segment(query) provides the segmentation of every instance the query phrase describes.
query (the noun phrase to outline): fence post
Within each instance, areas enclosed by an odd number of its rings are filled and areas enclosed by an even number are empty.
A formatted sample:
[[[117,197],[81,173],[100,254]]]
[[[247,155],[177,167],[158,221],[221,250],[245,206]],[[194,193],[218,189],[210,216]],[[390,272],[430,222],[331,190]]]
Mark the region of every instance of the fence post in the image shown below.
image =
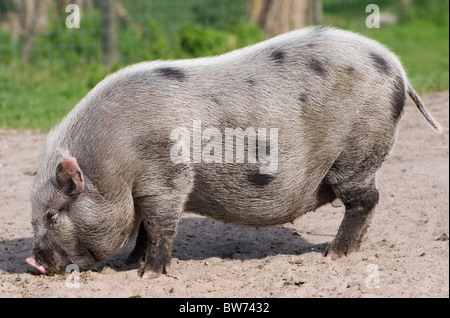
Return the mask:
[[[406,18],[408,9],[411,3],[411,0],[399,0],[398,5],[398,12],[399,20],[400,22],[404,22]]]
[[[314,0],[314,10],[313,8],[314,14],[314,23],[315,25],[319,25],[323,24],[323,9],[322,0]]]
[[[99,3],[101,11],[101,37],[102,55],[102,59],[105,64],[109,64],[115,62],[117,59],[117,35],[116,30],[115,7],[115,0],[100,0]]]
[[[247,11],[251,21],[257,23],[265,32],[271,36],[283,33],[292,30],[301,28],[308,25],[317,24],[322,24],[322,0],[248,0],[247,5]]]

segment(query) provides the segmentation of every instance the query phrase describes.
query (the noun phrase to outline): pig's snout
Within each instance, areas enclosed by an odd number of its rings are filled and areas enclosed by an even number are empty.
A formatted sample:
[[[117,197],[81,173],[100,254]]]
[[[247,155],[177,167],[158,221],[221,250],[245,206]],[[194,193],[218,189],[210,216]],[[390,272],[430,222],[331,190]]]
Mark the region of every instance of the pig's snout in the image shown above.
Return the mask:
[[[70,260],[66,257],[55,251],[53,251],[46,253],[42,253],[41,251],[37,253],[33,253],[33,255],[25,260],[27,264],[28,264],[38,270],[42,274],[47,274],[49,275],[64,272],[66,266],[70,264]]]
[[[27,264],[37,269],[41,274],[45,274],[46,272],[46,271],[45,267],[37,262],[34,255],[33,255],[25,260]]]

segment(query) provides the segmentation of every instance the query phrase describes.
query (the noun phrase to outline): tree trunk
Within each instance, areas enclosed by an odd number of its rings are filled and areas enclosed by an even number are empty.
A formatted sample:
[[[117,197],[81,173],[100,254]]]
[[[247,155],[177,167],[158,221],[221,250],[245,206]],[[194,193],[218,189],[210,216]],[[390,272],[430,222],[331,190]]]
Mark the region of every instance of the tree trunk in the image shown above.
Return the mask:
[[[101,32],[102,56],[104,64],[109,64],[114,62],[117,58],[117,35],[116,30],[115,7],[115,0],[103,0],[99,2],[102,19]]]
[[[321,23],[321,0],[250,0],[247,4],[247,11],[251,21],[257,23],[268,35],[272,36],[310,25]]]
[[[399,0],[398,5],[398,17],[400,22],[404,22],[405,21],[408,9],[411,3],[411,0]]]
[[[37,1],[29,0],[16,0],[15,3],[19,11],[19,15],[20,35],[23,40],[23,44],[21,58],[23,62],[27,62],[29,58],[30,53],[38,31],[44,29],[48,23],[47,16],[47,8],[48,0]]]

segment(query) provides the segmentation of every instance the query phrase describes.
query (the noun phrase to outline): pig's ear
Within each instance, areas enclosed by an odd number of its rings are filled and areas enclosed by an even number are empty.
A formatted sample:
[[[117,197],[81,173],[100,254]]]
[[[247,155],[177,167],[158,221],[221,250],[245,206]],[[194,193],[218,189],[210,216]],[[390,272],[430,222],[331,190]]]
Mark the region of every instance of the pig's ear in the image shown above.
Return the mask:
[[[76,194],[84,190],[85,185],[82,172],[78,165],[77,160],[73,157],[68,157],[58,164],[56,171],[56,178],[58,183],[66,194]]]

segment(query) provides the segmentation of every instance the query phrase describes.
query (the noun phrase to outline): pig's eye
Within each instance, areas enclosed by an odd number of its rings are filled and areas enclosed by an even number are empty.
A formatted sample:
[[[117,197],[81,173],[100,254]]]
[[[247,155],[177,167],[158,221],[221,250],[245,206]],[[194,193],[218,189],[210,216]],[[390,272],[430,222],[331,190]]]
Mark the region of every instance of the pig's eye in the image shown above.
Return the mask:
[[[53,209],[52,209],[48,211],[46,217],[47,215],[47,220],[52,223],[56,222],[57,219],[59,215],[60,211]]]

